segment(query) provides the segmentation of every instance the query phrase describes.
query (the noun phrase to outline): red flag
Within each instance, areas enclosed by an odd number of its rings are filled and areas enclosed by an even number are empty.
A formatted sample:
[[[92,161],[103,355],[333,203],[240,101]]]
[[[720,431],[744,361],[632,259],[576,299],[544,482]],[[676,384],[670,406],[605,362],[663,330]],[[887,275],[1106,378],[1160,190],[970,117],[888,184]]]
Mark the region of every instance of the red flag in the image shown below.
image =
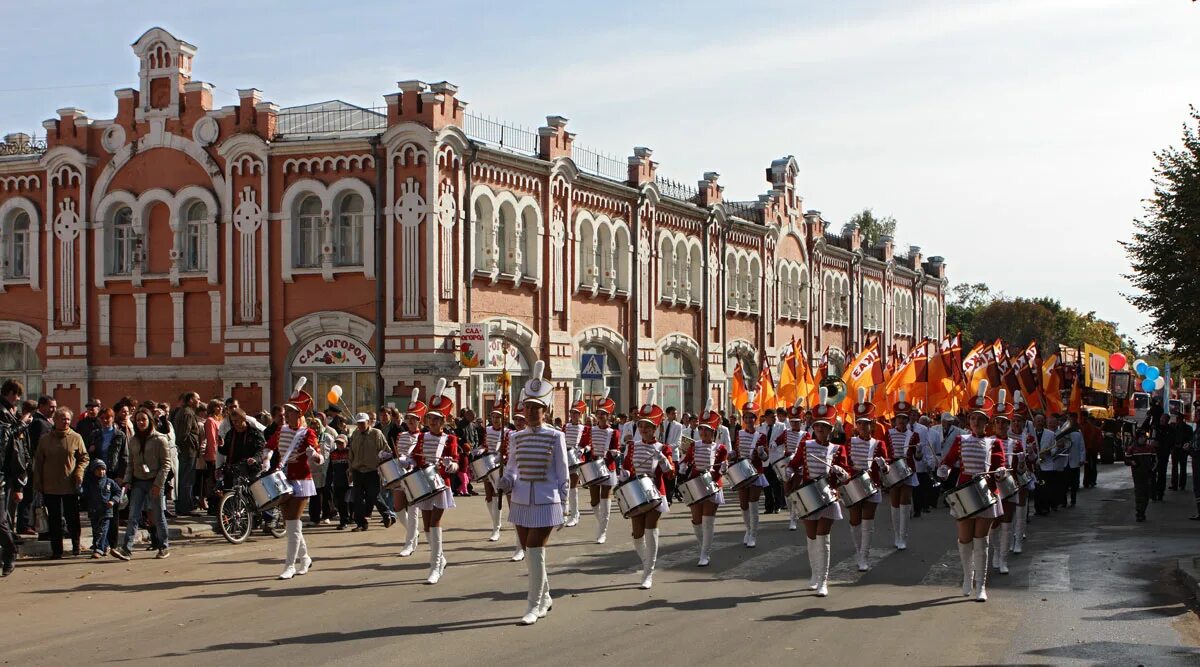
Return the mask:
[[[1016,376],[1026,403],[1030,409],[1043,409],[1043,404],[1041,393],[1041,369],[1042,365],[1036,339],[1029,344],[1016,361]]]

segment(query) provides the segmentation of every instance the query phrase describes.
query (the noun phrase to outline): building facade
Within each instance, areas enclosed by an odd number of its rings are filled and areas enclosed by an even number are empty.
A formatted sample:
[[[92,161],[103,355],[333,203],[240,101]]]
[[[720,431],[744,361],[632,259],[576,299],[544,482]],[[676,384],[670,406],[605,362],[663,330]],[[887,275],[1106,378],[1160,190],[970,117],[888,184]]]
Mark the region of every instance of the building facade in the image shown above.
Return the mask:
[[[378,109],[331,102],[279,109],[254,89],[238,90],[240,104],[213,109],[211,85],[191,78],[195,47],[155,27],[132,44],[140,66],[137,87],[116,90],[117,112],[111,120],[91,119],[80,109],[64,108],[44,124],[45,140],[10,134],[0,146],[0,374],[24,379],[31,394],[52,393],[64,405],[79,405],[91,396],[168,399],[185,390],[238,398],[249,409],[279,401],[300,374],[308,377],[318,397],[338,383],[351,410],[394,401],[402,408],[413,386],[426,390],[446,376],[460,405],[487,407],[507,371],[515,396],[535,359],[545,360],[562,409],[578,386],[593,394],[605,383],[622,409],[637,402],[643,390],[657,386],[661,404],[697,410],[709,396],[723,406],[736,363],[753,370],[796,338],[812,360],[828,348],[834,361],[875,337],[900,349],[944,332],[945,263],[912,247],[900,253],[889,237],[867,248],[852,224],[833,234],[819,212],[802,208],[795,158],[781,157],[766,168],[766,193],[751,202],[725,201],[717,173],[706,173],[694,187],[662,178],[649,148],[638,147],[623,161],[576,146],[565,117],[553,116],[532,132],[469,114],[454,85],[403,80]],[[467,323],[487,323],[489,371],[469,370],[459,362],[459,337]],[[604,352],[604,381],[579,381],[582,353]]]

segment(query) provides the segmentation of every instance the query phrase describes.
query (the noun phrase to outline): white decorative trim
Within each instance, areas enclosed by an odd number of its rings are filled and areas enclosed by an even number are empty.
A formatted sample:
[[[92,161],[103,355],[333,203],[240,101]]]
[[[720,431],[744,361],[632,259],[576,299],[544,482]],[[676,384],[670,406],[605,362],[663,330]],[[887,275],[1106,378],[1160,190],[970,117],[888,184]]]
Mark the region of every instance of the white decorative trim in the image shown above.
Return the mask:
[[[147,356],[147,293],[136,293],[133,295],[135,303],[135,325],[136,329],[134,351],[134,356],[138,358],[143,358]]]
[[[28,278],[9,280],[4,279],[4,272],[0,270],[0,293],[5,292],[5,284],[28,284],[35,290],[40,289],[40,239],[42,227],[38,208],[34,202],[24,196],[16,196],[0,202],[0,262],[8,261],[8,231],[9,220],[18,211],[26,213],[30,218],[28,265]]]
[[[308,174],[345,171],[359,171],[373,168],[375,164],[374,157],[368,153],[363,155],[347,155],[321,156],[306,158],[291,158],[284,161],[283,168],[284,176],[291,173]]]
[[[114,123],[106,128],[101,136],[101,147],[110,154],[114,154],[122,148],[126,142],[126,134],[124,129],[121,125]]]
[[[172,292],[171,296],[173,308],[173,337],[171,349],[171,357],[183,357],[185,354],[185,342],[184,335],[185,321],[184,300],[185,294],[181,292]]]
[[[20,342],[36,350],[42,339],[42,334],[38,330],[31,326],[21,322],[9,320],[0,320],[0,342]]]
[[[371,187],[358,178],[342,178],[328,186],[316,180],[305,178],[294,182],[284,191],[278,218],[282,220],[281,229],[281,271],[283,282],[291,282],[294,273],[301,273],[293,265],[292,231],[295,224],[295,209],[304,196],[310,194],[318,197],[326,224],[325,245],[328,246],[322,273],[327,281],[332,281],[336,269],[349,269],[353,272],[362,272],[367,279],[375,279],[374,257],[375,251],[375,201]],[[345,193],[355,192],[363,199],[363,244],[362,253],[363,265],[359,267],[334,267],[331,262],[331,237],[332,219],[335,214],[335,204]]]
[[[193,127],[192,134],[193,141],[199,145],[206,147],[216,142],[219,136],[220,128],[216,120],[209,115],[198,120]]]
[[[208,292],[210,299],[210,342],[217,345],[221,340],[221,292],[216,290]]]
[[[537,358],[540,350],[540,337],[536,332],[521,322],[505,317],[492,317],[484,320],[489,326],[489,336],[502,336],[524,347],[524,351],[530,360]]]
[[[99,311],[98,316],[99,338],[99,344],[103,346],[107,346],[111,345],[111,294],[97,294]]]
[[[373,344],[375,329],[375,324],[354,314],[340,311],[319,311],[295,319],[284,328],[285,335],[292,346],[320,335],[337,333],[349,336],[369,345]]]
[[[0,191],[32,190],[36,190],[40,189],[41,183],[40,177],[35,174],[26,175],[6,176],[0,177]]]

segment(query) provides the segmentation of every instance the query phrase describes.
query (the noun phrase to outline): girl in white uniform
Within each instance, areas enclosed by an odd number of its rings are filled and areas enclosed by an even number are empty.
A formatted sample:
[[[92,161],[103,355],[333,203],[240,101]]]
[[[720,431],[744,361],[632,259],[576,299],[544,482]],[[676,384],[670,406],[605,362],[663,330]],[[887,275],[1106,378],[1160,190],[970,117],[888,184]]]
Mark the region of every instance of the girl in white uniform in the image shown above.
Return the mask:
[[[786,490],[789,495],[804,483],[827,476],[834,485],[844,482],[850,477],[845,469],[846,459],[844,447],[829,442],[836,414],[836,407],[827,404],[828,398],[826,388],[822,387],[820,391],[820,404],[813,408],[814,420],[812,425],[813,439],[807,440],[800,446],[788,467],[791,474]],[[803,519],[808,540],[807,548],[811,573],[809,588],[822,597],[828,594],[827,585],[830,562],[830,535],[834,521],[843,519],[840,503],[835,502]]]
[[[1011,427],[1008,435],[1010,442],[1021,442],[1021,447],[1018,451],[1013,444],[1006,452],[1009,466],[1022,474],[1032,469],[1037,457],[1037,446],[1033,435],[1027,428],[1028,406],[1022,401],[1020,392],[1016,392],[1014,400],[1015,405]],[[1028,483],[1022,487],[1017,497],[1017,506],[1012,523],[1012,532],[1011,551],[1015,554],[1022,553],[1025,535],[1029,492],[1036,490],[1036,478],[1031,475]],[[1020,451],[1019,456],[1008,455]]]
[[[563,430],[568,448],[574,450],[576,454],[580,454],[583,449],[590,447],[591,428],[583,423],[583,418],[587,412],[587,405],[582,399],[582,389],[576,391],[575,401],[571,405],[567,424],[564,425]],[[579,489],[580,481],[576,470],[570,470],[570,488],[564,501],[564,510],[566,514],[565,527],[573,527],[578,524],[580,515],[579,506]]]
[[[656,435],[665,415],[661,407],[654,404],[655,390],[651,388],[647,394],[646,402],[636,413],[638,431],[641,438],[633,441],[627,448],[621,475],[623,481],[638,475],[646,475],[651,477],[660,495],[658,506],[650,511],[631,517],[632,534],[634,546],[643,564],[641,589],[650,589],[659,546],[659,535],[658,524],[660,517],[669,511],[665,480],[675,475],[670,445],[656,442]]]
[[[912,491],[919,483],[916,473],[918,459],[922,458],[919,434],[909,428],[913,405],[905,400],[905,393],[902,389],[898,394],[898,400],[893,406],[893,426],[887,432],[891,464],[903,459],[913,473],[904,480],[895,484],[888,489],[889,494],[895,547],[899,550],[905,550],[907,546],[908,523],[912,509]]]
[[[885,469],[888,456],[887,444],[872,437],[875,427],[875,406],[866,400],[866,389],[860,388],[858,392],[858,402],[854,405],[856,433],[849,441],[849,474],[856,477],[866,470],[878,489],[880,484],[881,472]],[[866,499],[848,508],[850,531],[856,550],[858,570],[864,572],[869,570],[869,550],[876,511],[882,499],[881,492],[877,491]]]
[[[412,454],[415,450],[420,437],[422,424],[427,412],[427,406],[419,400],[419,389],[414,387],[404,420],[404,424],[394,444],[394,454],[403,466],[410,467]],[[415,504],[408,503],[407,497],[402,489],[397,489],[392,493],[396,512],[402,515],[406,532],[405,543],[399,555],[404,557],[412,556],[417,546],[419,533],[417,523],[419,510]]]
[[[690,470],[688,476],[689,480],[701,476],[706,472],[710,472],[718,490],[716,494],[690,506],[692,525],[700,548],[698,566],[705,567],[709,565],[710,553],[715,527],[715,515],[719,506],[725,503],[721,476],[727,460],[728,448],[714,440],[721,422],[720,415],[711,409],[711,400],[704,414],[700,417],[699,438],[684,454],[682,461]]]
[[[564,434],[544,422],[553,400],[553,385],[543,379],[544,363],[539,360],[535,364],[532,377],[522,390],[521,401],[525,407],[528,424],[526,428],[513,435],[507,453],[505,472],[500,482],[502,489],[510,493],[509,520],[515,525],[519,541],[527,555],[529,583],[526,612],[521,619],[521,624],[529,625],[546,616],[552,606],[545,557],[547,545],[551,534],[564,520],[562,500],[570,485]]]
[[[939,478],[946,479],[949,475],[951,464],[958,463],[961,467],[958,485],[968,483],[977,475],[1003,470],[1005,466],[1004,448],[998,439],[986,434],[994,409],[993,401],[986,396],[987,380],[980,382],[978,394],[969,401],[969,434],[957,437],[942,461],[937,471]],[[957,520],[958,547],[963,570],[963,595],[982,602],[987,600],[985,587],[988,564],[989,534],[995,519],[1001,517],[1001,504],[997,502],[987,509],[975,515]]]
[[[275,432],[266,445],[271,458],[270,471],[283,470],[292,490],[292,496],[283,503],[282,509],[287,535],[287,550],[285,558],[285,568],[278,578],[284,581],[307,573],[313,564],[302,531],[301,517],[310,498],[316,495],[316,488],[312,480],[311,467],[324,461],[315,431],[306,427],[304,416],[312,407],[312,399],[303,389],[306,379],[302,377],[295,387],[293,395],[284,406],[284,419],[281,428]]]
[[[798,399],[794,405],[787,410],[789,428],[783,435],[781,439],[785,453],[789,462],[802,443],[810,437],[804,417],[805,413],[802,399]],[[789,531],[797,530],[800,519],[796,504],[791,497],[787,496],[786,501],[789,511]],[[787,468],[780,482],[786,485],[788,478]]]
[[[769,485],[762,471],[768,455],[767,448],[768,444],[766,436],[758,432],[755,427],[759,406],[752,396],[742,407],[742,428],[735,435],[736,440],[731,456],[731,464],[744,459],[749,460],[757,473],[755,481],[737,490],[739,504],[746,529],[743,540],[744,545],[748,548],[755,548],[757,531],[759,520],[759,500],[763,489]]]
[[[453,414],[454,403],[442,394],[447,383],[443,377],[438,383],[428,407],[426,420],[429,430],[420,436],[412,458],[413,465],[418,468],[434,464],[445,485],[441,492],[416,503],[417,508],[421,511],[422,519],[431,551],[431,569],[426,583],[436,584],[444,573],[447,563],[443,550],[441,521],[445,510],[456,506],[450,488],[449,477],[457,472],[458,448],[456,436],[443,430],[447,419]]]
[[[607,387],[595,410],[596,424],[591,427],[589,446],[583,451],[584,461],[603,460],[609,472],[607,481],[595,484],[589,488],[590,501],[597,524],[596,542],[603,545],[606,541],[606,536],[611,510],[611,493],[617,482],[617,468],[616,461],[620,453],[620,432],[610,421],[617,405],[609,396]]]
[[[1011,467],[1010,474],[1024,470],[1025,465],[1024,458],[1025,451],[1023,438],[1013,436],[1012,427],[1016,405],[1005,402],[1006,390],[1000,388],[993,423],[993,431],[1004,450],[1006,463]],[[1025,494],[1025,489],[1021,488],[1016,495],[1001,501],[1003,514],[993,525],[993,529],[999,529],[998,544],[991,550],[993,565],[1003,576],[1009,574],[1008,557],[1016,516],[1026,510],[1022,498]],[[1019,401],[1019,392],[1014,392],[1015,400]]]
[[[488,453],[498,456],[502,462],[506,460],[508,443],[511,432],[507,425],[508,402],[504,398],[495,403],[489,416],[490,424],[485,430],[485,437],[484,446]],[[501,495],[494,487],[489,479],[484,479],[485,500],[492,523],[492,532],[488,539],[494,542],[500,540],[501,524]]]

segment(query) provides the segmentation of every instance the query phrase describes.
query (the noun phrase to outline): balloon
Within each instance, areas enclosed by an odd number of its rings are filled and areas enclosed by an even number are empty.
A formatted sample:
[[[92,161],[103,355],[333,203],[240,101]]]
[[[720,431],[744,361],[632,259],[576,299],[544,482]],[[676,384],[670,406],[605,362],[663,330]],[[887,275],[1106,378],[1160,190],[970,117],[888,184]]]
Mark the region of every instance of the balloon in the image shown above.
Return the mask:
[[[1160,376],[1154,380],[1154,390],[1161,390],[1165,385],[1165,378]]]
[[[1143,379],[1141,385],[1142,390],[1145,392],[1150,392],[1155,390],[1155,381],[1150,379]]]
[[[1161,374],[1160,368],[1152,366],[1148,366],[1142,374],[1146,378],[1152,380],[1159,378]]]
[[[338,403],[343,393],[341,386],[336,384],[331,386],[331,387],[327,394],[327,399],[330,404],[334,404]]]
[[[1144,374],[1145,370],[1148,366],[1147,362],[1143,359],[1138,358],[1134,363],[1134,370],[1140,375]]]
[[[327,394],[326,398],[327,398],[328,403],[333,404],[337,404],[339,398],[336,393],[331,390]]]
[[[1123,353],[1116,352],[1109,356],[1110,367],[1118,371],[1122,370],[1127,365],[1127,359]]]

